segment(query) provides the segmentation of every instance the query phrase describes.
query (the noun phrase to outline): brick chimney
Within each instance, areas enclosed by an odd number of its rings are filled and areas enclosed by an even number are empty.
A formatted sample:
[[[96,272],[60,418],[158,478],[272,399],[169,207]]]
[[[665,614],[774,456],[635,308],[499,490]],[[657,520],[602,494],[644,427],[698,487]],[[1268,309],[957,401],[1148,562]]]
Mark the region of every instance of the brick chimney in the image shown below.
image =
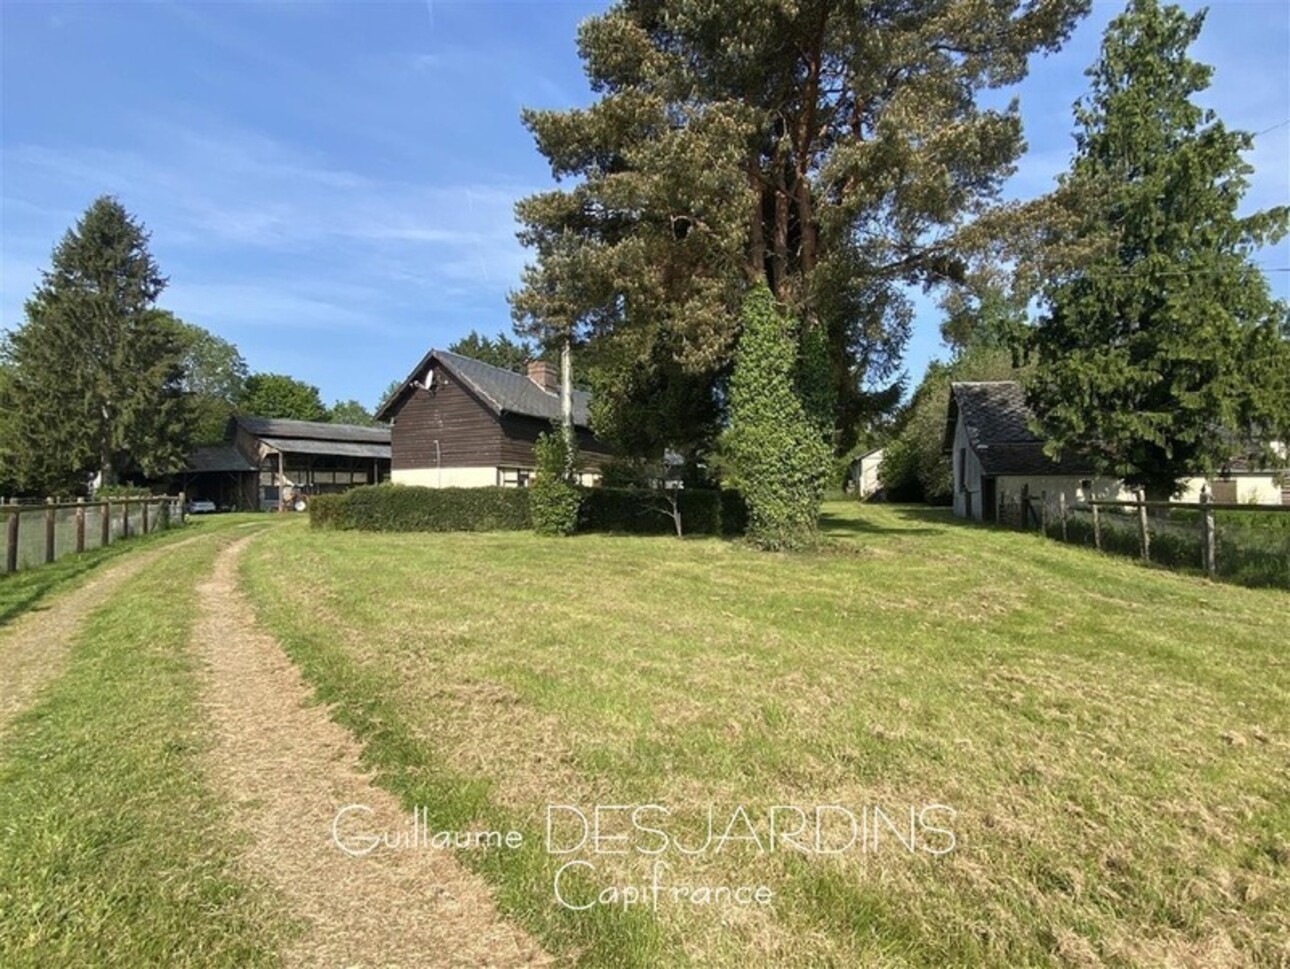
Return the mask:
[[[545,391],[553,393],[557,392],[559,387],[559,371],[556,365],[543,361],[538,360],[527,363],[527,377]]]

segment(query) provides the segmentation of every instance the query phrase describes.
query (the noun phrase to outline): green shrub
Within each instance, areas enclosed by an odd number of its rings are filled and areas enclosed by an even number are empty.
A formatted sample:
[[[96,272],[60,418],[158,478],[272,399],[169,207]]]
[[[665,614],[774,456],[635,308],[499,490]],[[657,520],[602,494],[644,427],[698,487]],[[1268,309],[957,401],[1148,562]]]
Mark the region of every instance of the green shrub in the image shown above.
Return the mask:
[[[310,502],[309,513],[314,526],[375,531],[425,531],[429,532],[525,530],[531,527],[528,490],[496,487],[438,489],[390,484],[357,487],[341,495],[317,496]]]
[[[310,525],[315,528],[330,528],[341,527],[340,522],[344,506],[345,494],[314,495],[308,502],[308,509]]]
[[[343,494],[313,496],[308,505],[311,527],[381,531],[482,531],[525,530],[535,527],[533,498],[538,488],[523,489],[490,487],[437,489],[388,484],[357,487]],[[652,489],[584,488],[567,485],[572,494],[575,524],[578,531],[641,534],[674,534],[674,526],[667,497]],[[685,535],[741,535],[747,521],[747,508],[740,495],[732,490],[689,488],[678,492]]]
[[[534,530],[539,534],[555,536],[569,536],[577,529],[582,493],[569,479],[577,458],[563,432],[557,428],[550,432],[539,435],[534,447],[536,478],[530,489],[530,513]]]

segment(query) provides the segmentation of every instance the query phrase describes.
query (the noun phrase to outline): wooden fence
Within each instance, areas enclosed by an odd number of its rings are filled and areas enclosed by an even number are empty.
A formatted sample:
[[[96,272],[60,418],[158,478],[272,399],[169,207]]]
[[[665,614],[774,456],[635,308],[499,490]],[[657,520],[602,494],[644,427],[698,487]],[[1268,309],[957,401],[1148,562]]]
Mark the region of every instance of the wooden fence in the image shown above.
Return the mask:
[[[1198,502],[1183,502],[1148,500],[1140,489],[1132,500],[1093,500],[1069,503],[1062,492],[1053,501],[1045,491],[1035,497],[1025,486],[1016,498],[1000,492],[997,510],[997,521],[1068,542],[1080,540],[1071,536],[1078,531],[1085,542],[1091,531],[1091,544],[1099,551],[1108,551],[1108,529],[1118,537],[1118,550],[1123,551],[1123,536],[1127,527],[1133,534],[1134,553],[1144,561],[1198,567],[1212,577],[1231,570],[1235,563],[1221,561],[1220,538],[1221,528],[1214,515],[1219,512],[1240,512],[1248,516],[1290,514],[1290,505],[1257,505],[1216,502],[1204,487]],[[1192,551],[1195,562],[1178,562],[1179,554],[1174,548],[1167,554],[1153,555],[1153,539],[1185,539],[1183,544]],[[1290,556],[1290,528],[1276,530],[1287,537],[1270,551],[1273,558]],[[1237,541],[1227,543],[1227,556],[1237,560],[1244,552]],[[1181,521],[1176,512],[1194,513]]]
[[[64,555],[101,547],[135,535],[146,535],[184,522],[185,495],[176,496],[121,497],[96,501],[47,499],[44,503],[32,502],[0,501],[0,519],[5,520],[6,536],[2,575],[56,561]]]

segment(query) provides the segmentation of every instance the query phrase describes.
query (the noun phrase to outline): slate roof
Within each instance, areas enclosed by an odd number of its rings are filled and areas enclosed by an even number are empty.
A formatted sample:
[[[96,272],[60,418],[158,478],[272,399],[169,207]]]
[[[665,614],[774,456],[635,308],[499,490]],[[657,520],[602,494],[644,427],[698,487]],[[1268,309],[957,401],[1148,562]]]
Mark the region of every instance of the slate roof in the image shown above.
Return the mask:
[[[382,444],[389,445],[392,433],[388,427],[367,427],[352,425],[267,418],[239,415],[234,419],[238,425],[257,437],[270,437],[286,439],[300,439],[320,441]]]
[[[255,465],[246,458],[237,448],[230,444],[221,444],[199,447],[188,456],[185,471],[192,473],[215,472],[243,472],[256,470]]]
[[[962,415],[968,441],[986,475],[1093,475],[1091,462],[1079,454],[1064,454],[1059,462],[1043,453],[1044,441],[1029,428],[1034,416],[1025,401],[1024,388],[1016,381],[989,381],[985,382],[956,382],[951,385],[951,396],[944,443],[947,450],[952,447],[958,419]]]
[[[376,415],[378,419],[388,419],[401,399],[414,382],[424,380],[427,369],[433,363],[443,367],[477,396],[497,415],[507,413],[555,421],[561,420],[559,393],[547,391],[524,375],[447,351],[432,349],[426,354],[401,385],[382,405]],[[590,394],[574,389],[572,396],[574,423],[579,426],[588,427]]]

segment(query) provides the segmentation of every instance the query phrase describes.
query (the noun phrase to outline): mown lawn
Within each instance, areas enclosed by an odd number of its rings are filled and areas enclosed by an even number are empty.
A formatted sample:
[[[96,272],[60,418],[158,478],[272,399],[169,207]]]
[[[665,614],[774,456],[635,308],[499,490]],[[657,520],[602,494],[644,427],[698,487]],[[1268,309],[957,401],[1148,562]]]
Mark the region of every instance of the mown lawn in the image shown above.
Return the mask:
[[[123,543],[79,561],[80,566],[183,537],[211,536],[170,550],[130,579],[106,605],[92,614],[72,645],[66,670],[0,736],[0,967],[252,967],[278,964],[278,945],[289,931],[268,891],[248,881],[235,862],[239,840],[234,818],[203,779],[201,757],[209,741],[209,725],[201,706],[189,640],[197,605],[195,583],[208,572],[220,545],[245,532],[234,527],[247,521],[231,517],[159,537]],[[70,561],[12,577],[30,593],[74,586],[87,572]]]
[[[566,961],[587,965],[819,966],[1274,965],[1286,958],[1290,906],[1290,594],[1214,585],[1025,535],[962,525],[936,511],[832,503],[826,511],[830,545],[816,554],[766,555],[719,540],[587,536],[545,541],[528,534],[396,535],[277,528],[252,545],[243,574],[261,615],[343,721],[359,732],[383,784],[428,811],[434,828],[516,827],[527,835],[523,849],[462,854],[494,883],[501,909],[526,925]],[[544,840],[547,805],[662,805],[674,813],[662,826],[691,848],[702,844],[710,805],[718,835],[742,806],[757,836],[687,856],[672,841],[664,854],[548,853]],[[896,824],[838,854],[766,847],[771,808],[839,805],[872,822],[874,806]],[[551,880],[569,859],[591,862],[566,880],[566,900],[582,905],[607,885],[647,885],[660,858],[665,886],[769,886],[772,905],[695,905],[683,900],[572,911],[557,904]],[[909,809],[945,804],[930,825],[953,830],[954,845],[920,825],[909,833]],[[822,849],[846,840],[839,813],[826,811]],[[605,846],[647,850],[660,842],[640,834]],[[622,813],[605,814],[607,834],[628,831]]]

